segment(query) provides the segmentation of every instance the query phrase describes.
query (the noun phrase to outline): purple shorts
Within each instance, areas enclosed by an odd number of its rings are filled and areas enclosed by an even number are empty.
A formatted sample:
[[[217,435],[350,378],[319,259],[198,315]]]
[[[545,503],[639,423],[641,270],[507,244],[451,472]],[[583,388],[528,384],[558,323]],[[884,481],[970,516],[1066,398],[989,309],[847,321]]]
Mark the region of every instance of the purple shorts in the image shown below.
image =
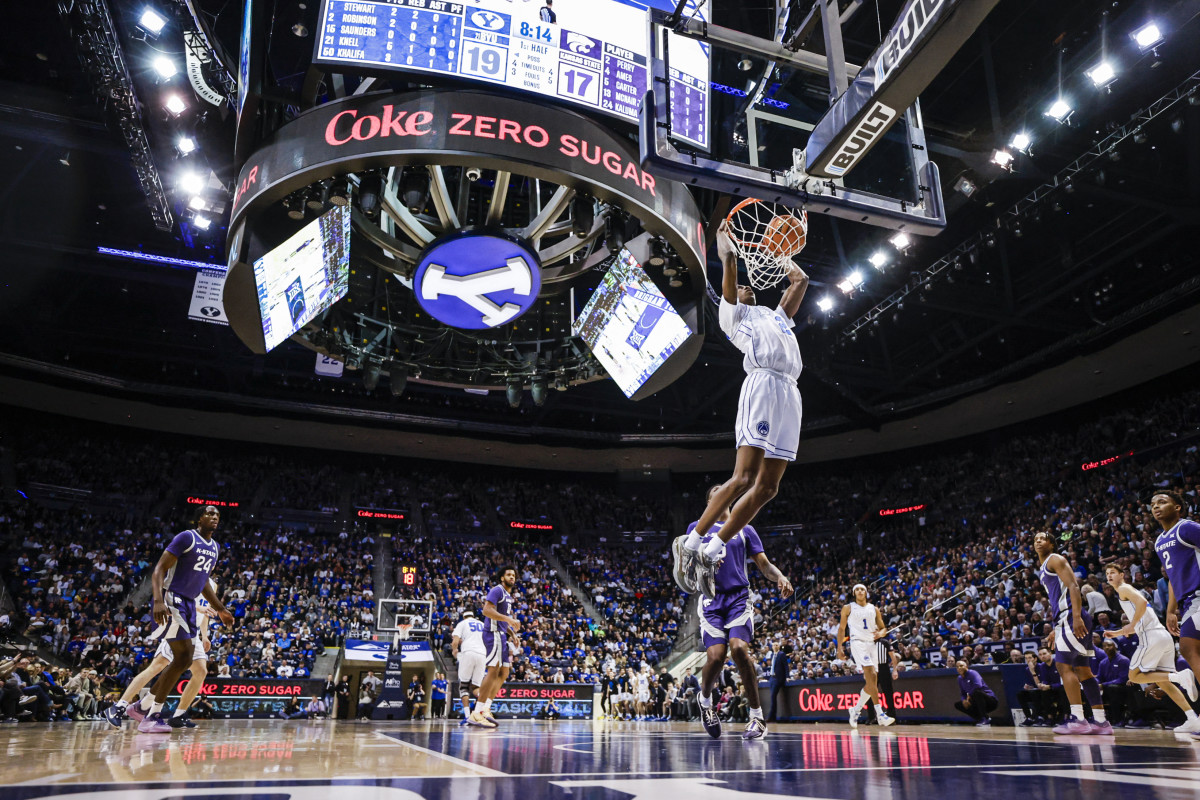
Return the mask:
[[[1088,611],[1084,609],[1081,613],[1083,622],[1088,632],[1085,640],[1081,641],[1074,636],[1071,614],[1065,613],[1062,618],[1055,623],[1055,662],[1066,664],[1072,667],[1085,667],[1090,666],[1090,659],[1095,655],[1091,637],[1093,622]]]
[[[195,600],[183,597],[168,591],[165,594],[165,601],[171,616],[167,624],[159,626],[152,634],[152,639],[169,641],[176,640],[189,640],[198,636],[197,612]]]
[[[503,667],[511,667],[511,657],[507,633],[501,632],[495,632],[485,629],[482,634],[485,651],[485,666],[490,667],[496,666]]]
[[[1200,598],[1194,598],[1188,608],[1180,612],[1180,638],[1186,638],[1200,640]]]
[[[702,597],[700,604],[701,613],[700,626],[705,649],[717,644],[727,644],[729,639],[739,639],[748,643],[752,642],[754,625],[753,616],[754,609],[750,602],[748,586],[727,594],[720,592],[710,601]]]

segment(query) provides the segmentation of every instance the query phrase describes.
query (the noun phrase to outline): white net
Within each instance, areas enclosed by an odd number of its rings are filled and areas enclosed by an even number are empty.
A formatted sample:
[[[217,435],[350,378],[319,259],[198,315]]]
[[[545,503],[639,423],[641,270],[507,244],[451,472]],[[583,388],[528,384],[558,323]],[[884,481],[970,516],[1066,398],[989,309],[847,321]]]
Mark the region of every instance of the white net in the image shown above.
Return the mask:
[[[801,251],[806,243],[808,220],[806,210],[796,211],[775,203],[750,199],[739,203],[727,217],[729,232],[738,254],[745,262],[752,287],[760,290],[775,286],[784,278],[792,266],[792,257]]]

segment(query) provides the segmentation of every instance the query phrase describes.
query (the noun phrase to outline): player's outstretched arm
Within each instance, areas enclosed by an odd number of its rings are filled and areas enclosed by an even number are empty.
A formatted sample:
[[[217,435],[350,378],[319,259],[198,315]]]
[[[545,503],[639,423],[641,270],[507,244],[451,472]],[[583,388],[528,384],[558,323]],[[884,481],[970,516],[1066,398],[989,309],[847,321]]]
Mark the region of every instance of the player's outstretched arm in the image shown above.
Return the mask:
[[[767,580],[778,586],[781,596],[786,599],[793,595],[794,590],[788,578],[771,562],[764,552],[760,552],[754,555],[754,561],[759,570]]]
[[[232,615],[225,606],[210,583],[207,583],[201,593],[204,597],[216,611],[221,622],[227,625],[232,625],[234,620]]]
[[[722,298],[728,303],[736,305],[738,301],[737,294],[737,260],[736,249],[728,229],[728,221],[726,220],[719,225],[716,238],[717,252],[723,268],[722,283]]]
[[[1147,606],[1145,599],[1141,594],[1128,583],[1123,583],[1117,590],[1119,597],[1133,603],[1135,610],[1134,618],[1118,631],[1105,631],[1103,635],[1106,638],[1113,638],[1131,635],[1135,632],[1138,621],[1144,616]]]
[[[809,277],[800,267],[793,264],[787,275],[790,283],[784,293],[780,302],[780,308],[789,318],[794,317],[798,311],[809,285]]]

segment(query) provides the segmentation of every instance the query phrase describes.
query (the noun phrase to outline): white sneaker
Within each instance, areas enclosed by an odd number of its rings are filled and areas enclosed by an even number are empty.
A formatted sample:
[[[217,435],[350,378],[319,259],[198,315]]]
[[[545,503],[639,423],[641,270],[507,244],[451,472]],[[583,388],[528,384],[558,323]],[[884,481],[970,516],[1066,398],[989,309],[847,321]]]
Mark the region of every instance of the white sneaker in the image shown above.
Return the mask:
[[[1200,732],[1200,717],[1197,717],[1190,720],[1185,721],[1182,725],[1178,726],[1173,730],[1177,733],[1196,733]]]
[[[878,711],[877,716],[877,721],[879,726],[884,727],[890,726],[895,723],[895,719],[884,713]]]
[[[1168,675],[1170,680],[1180,686],[1184,691],[1190,701],[1194,703],[1200,698],[1196,678],[1191,669],[1186,669]]]
[[[859,717],[862,709],[855,708],[849,709],[849,723],[851,727],[856,729],[858,727]]]

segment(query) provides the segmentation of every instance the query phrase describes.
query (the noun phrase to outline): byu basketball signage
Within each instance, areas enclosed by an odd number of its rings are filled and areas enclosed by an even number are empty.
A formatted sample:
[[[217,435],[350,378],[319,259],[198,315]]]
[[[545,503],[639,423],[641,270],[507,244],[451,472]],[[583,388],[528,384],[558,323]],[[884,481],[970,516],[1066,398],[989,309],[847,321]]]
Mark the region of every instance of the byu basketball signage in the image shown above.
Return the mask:
[[[452,327],[477,330],[494,328],[512,321],[527,311],[536,299],[541,286],[540,267],[535,251],[515,239],[484,232],[470,232],[438,240],[423,253],[415,273],[413,287],[421,307],[434,318]]]

